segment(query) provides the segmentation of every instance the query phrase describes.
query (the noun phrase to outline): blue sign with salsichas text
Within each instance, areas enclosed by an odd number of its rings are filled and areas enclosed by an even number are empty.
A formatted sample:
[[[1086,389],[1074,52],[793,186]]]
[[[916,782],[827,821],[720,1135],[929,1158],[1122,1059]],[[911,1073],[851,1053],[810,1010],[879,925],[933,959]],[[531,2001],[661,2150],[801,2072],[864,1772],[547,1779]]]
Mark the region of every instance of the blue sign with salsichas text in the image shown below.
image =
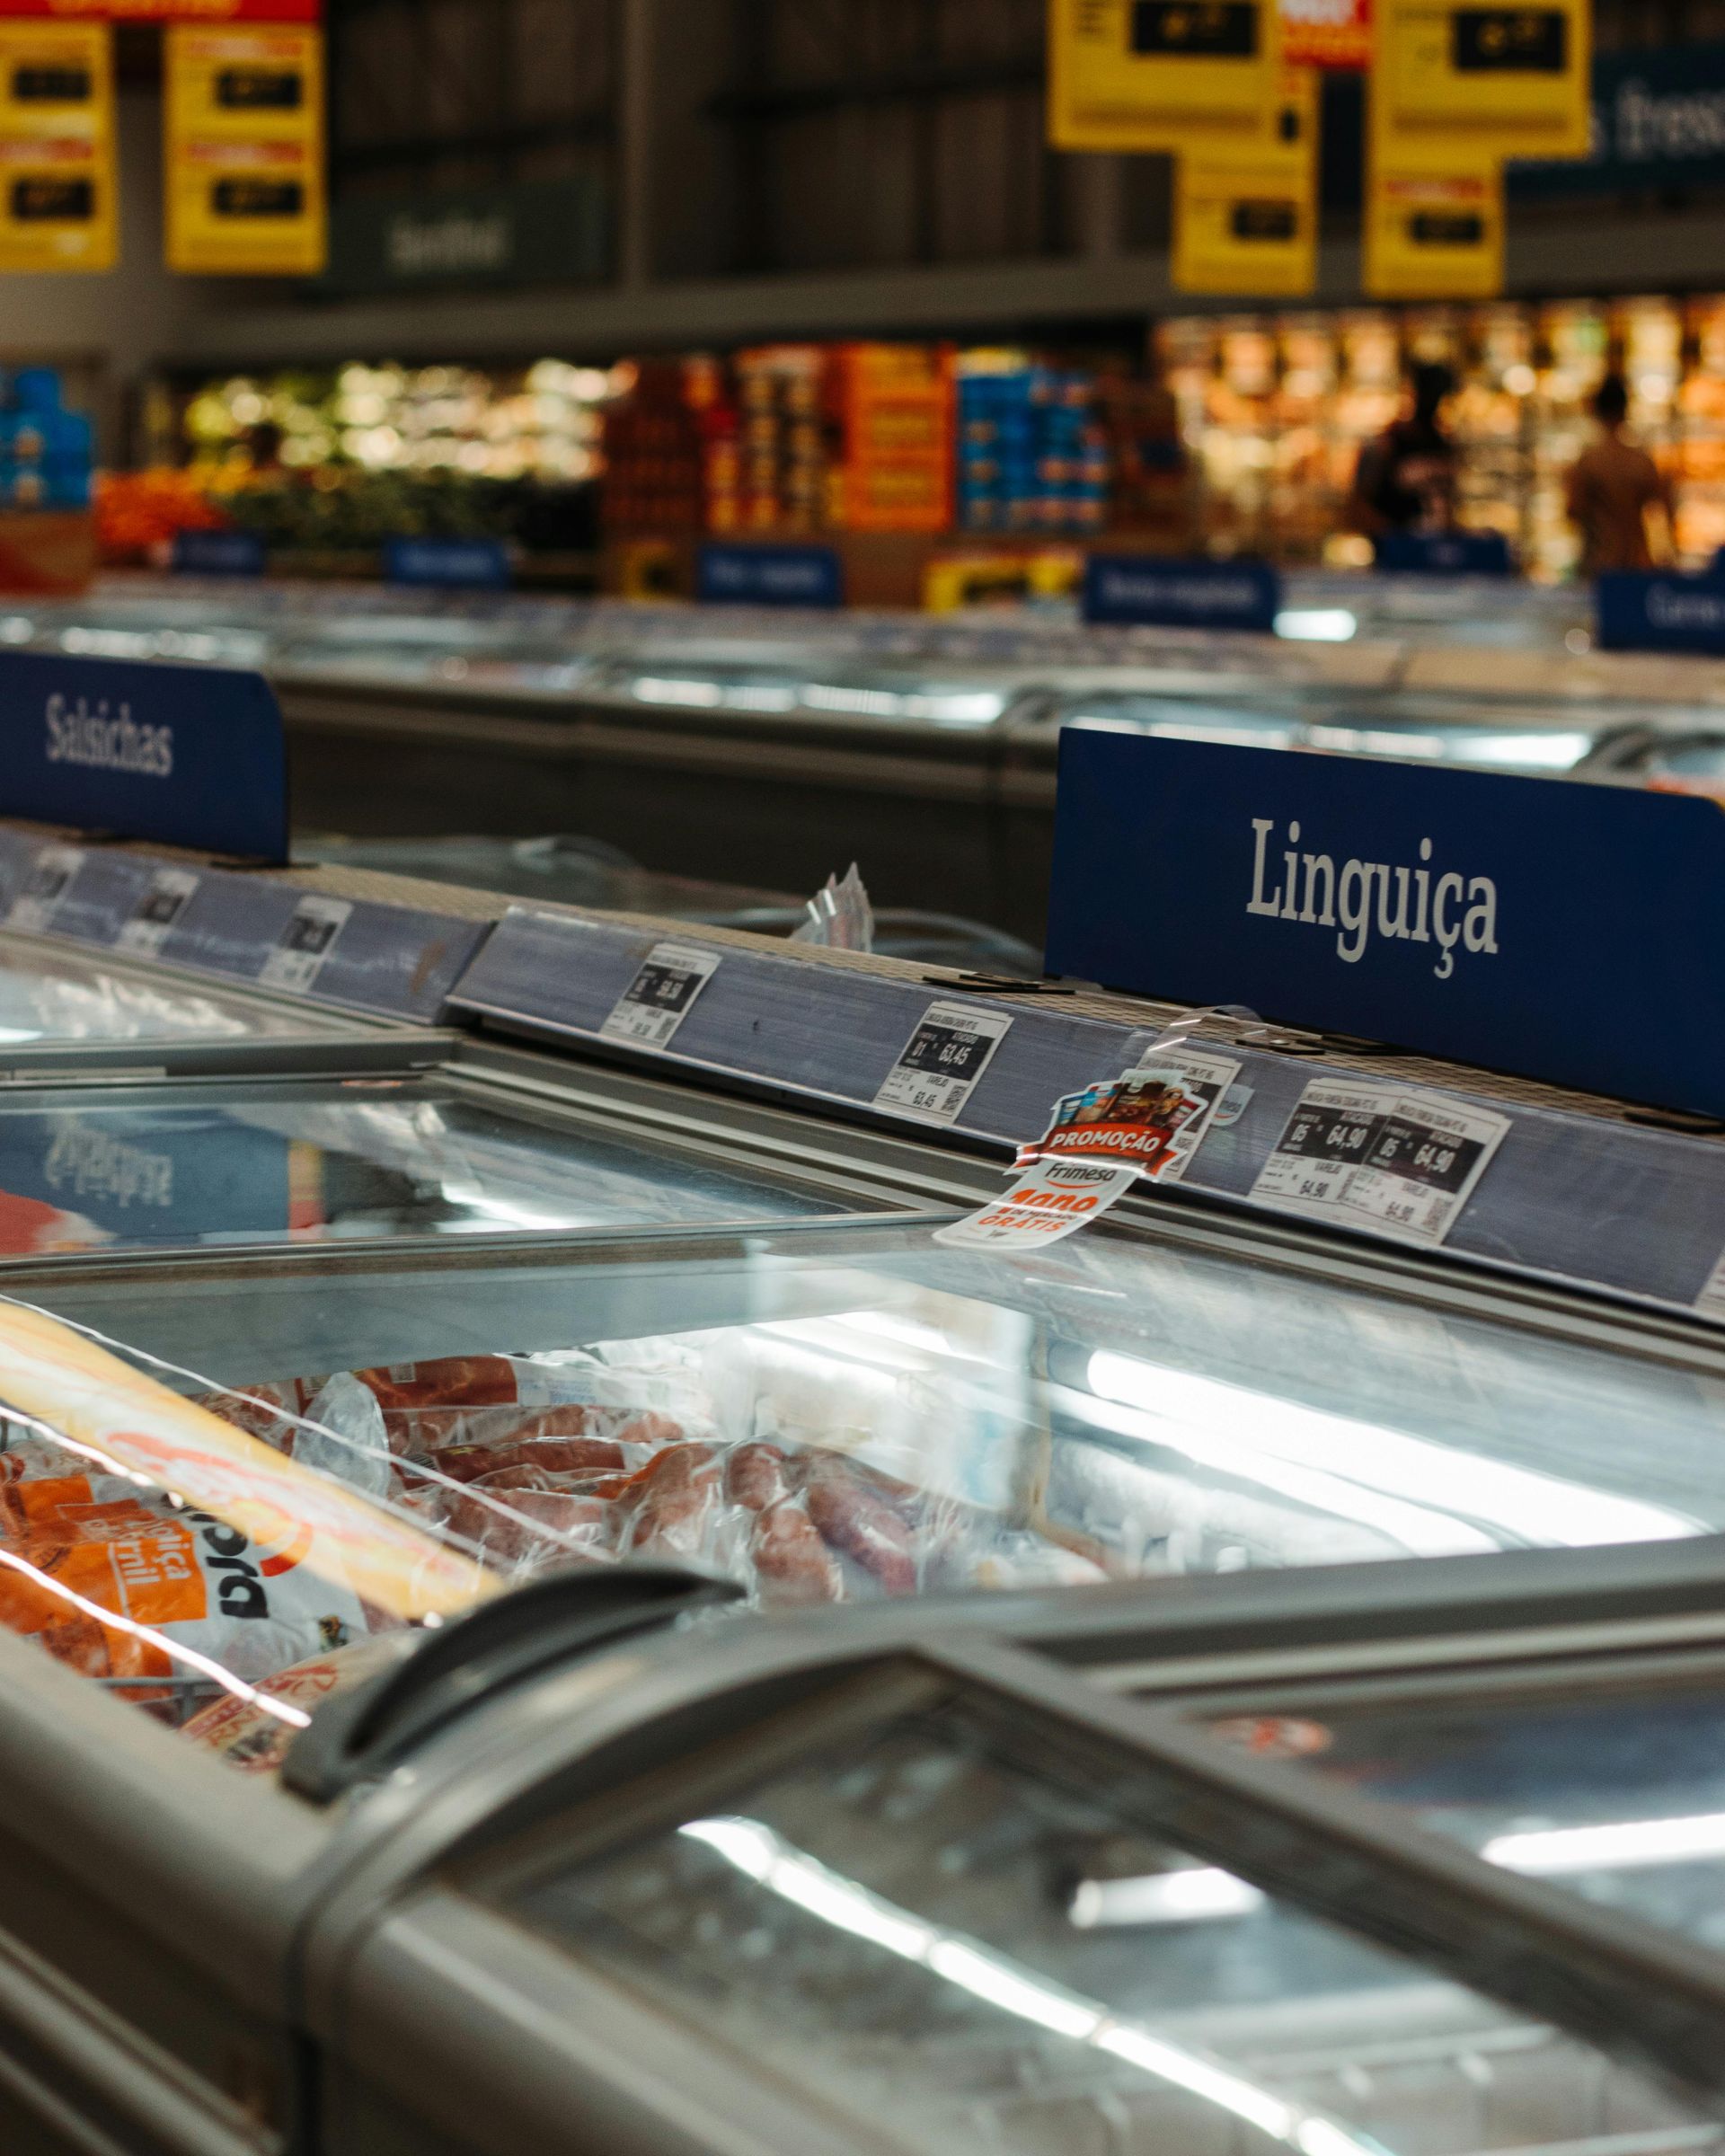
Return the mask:
[[[1268,563],[1252,560],[1219,561],[1137,555],[1091,554],[1086,563],[1082,604],[1084,621],[1101,624],[1179,627],[1269,632],[1281,605],[1281,579]]]
[[[1197,743],[1068,728],[1062,733],[1047,963],[1053,972],[1192,1004],[1243,1004],[1276,1021],[1354,1036],[1616,1097],[1725,1116],[1725,812],[1703,798],[1373,760]]]
[[[250,671],[0,651],[0,815],[274,863],[287,861],[288,827],[285,740],[279,706],[264,676]]]
[[[1597,642],[1602,649],[1701,654],[1725,654],[1725,579],[1718,576],[1687,576],[1673,572],[1608,572],[1598,577],[1596,586],[1596,627]]]

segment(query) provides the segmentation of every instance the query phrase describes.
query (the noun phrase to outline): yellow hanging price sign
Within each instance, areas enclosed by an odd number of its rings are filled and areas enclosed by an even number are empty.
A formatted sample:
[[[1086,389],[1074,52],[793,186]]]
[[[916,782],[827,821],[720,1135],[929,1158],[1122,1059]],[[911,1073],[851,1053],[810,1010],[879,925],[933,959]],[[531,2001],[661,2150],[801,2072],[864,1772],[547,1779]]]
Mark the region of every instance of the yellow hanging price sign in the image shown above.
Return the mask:
[[[1496,159],[1409,143],[1406,137],[1375,133],[1369,163],[1364,229],[1363,287],[1370,296],[1387,299],[1471,299],[1495,296],[1503,287],[1504,222],[1503,165]]]
[[[1055,147],[1071,150],[1133,151],[1177,150],[1221,134],[1252,135],[1265,131],[1280,71],[1281,26],[1276,0],[1050,0],[1048,23],[1048,139]]]
[[[307,276],[323,269],[328,250],[324,168],[323,35],[317,29],[263,25],[216,28],[175,23],[164,32],[166,87],[165,167],[168,268],[179,272]]]
[[[1560,158],[1588,154],[1590,132],[1591,22],[1589,0],[1545,0],[1529,6],[1456,4],[1454,0],[1376,0],[1372,90],[1386,127],[1402,135],[1439,134],[1475,153],[1504,157]]]
[[[0,20],[0,271],[98,271],[111,269],[117,258],[116,190],[111,32],[105,24]]]
[[[1247,296],[1297,296],[1313,291],[1316,279],[1318,95],[1315,75],[1308,69],[1287,69],[1269,141],[1232,144],[1223,141],[1182,150],[1176,160],[1172,282],[1181,291]]]

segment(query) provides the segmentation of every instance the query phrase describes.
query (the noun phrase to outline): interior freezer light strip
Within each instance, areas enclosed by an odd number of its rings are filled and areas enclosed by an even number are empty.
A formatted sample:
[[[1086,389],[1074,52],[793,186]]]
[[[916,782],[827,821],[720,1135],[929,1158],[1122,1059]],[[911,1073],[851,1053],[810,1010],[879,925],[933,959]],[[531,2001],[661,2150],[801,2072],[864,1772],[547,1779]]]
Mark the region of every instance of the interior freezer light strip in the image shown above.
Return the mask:
[[[1483,1521],[1538,1545],[1583,1546],[1683,1538],[1704,1533],[1705,1524],[1694,1517],[1486,1457],[1476,1452],[1313,1408],[1239,1385],[1104,1350],[1090,1356],[1086,1383],[1097,1396],[1243,1442],[1255,1451],[1300,1462],[1453,1515]]]
[[[1022,1965],[898,1908],[796,1848],[762,1822],[731,1815],[684,1824],[678,1833],[711,1848],[756,1883],[839,1929],[859,1936],[1017,2018],[1088,2045],[1216,2106],[1306,2156],[1386,2156],[1382,2143],[1353,2134],[1319,2113],[1294,2105],[1193,2051],[1167,2042],[1139,2025],[1114,2019],[1104,2005],[1047,1982]]]
[[[295,1427],[332,1439],[336,1444],[372,1457],[371,1451],[346,1434],[275,1402],[229,1387],[213,1386],[201,1374],[107,1335],[84,1323],[12,1297],[0,1298],[53,1321],[124,1357],[190,1380],[206,1390],[261,1409]],[[429,1463],[415,1462],[411,1471],[421,1480],[460,1493],[465,1498],[478,1500],[484,1508],[577,1555],[597,1561],[614,1561],[608,1555],[509,1505],[505,1500],[451,1476]],[[0,1417],[31,1424],[57,1445],[95,1460],[146,1488],[158,1488],[153,1479],[114,1462],[91,1446],[76,1443],[49,1424],[35,1420],[0,1401]],[[424,1516],[394,1498],[371,1497],[367,1499],[380,1512],[429,1533]],[[437,1539],[482,1563],[483,1548],[445,1524],[436,1529]]]
[[[1610,1823],[1579,1827],[1518,1832],[1498,1836],[1486,1842],[1482,1852],[1487,1861],[1524,1874],[1559,1874],[1684,1862],[1702,1858],[1725,1856],[1725,1813],[1683,1817]]]
[[[105,1629],[121,1631],[194,1668],[239,1699],[298,1728],[309,1726],[310,1714],[252,1686],[200,1651],[170,1639],[161,1631],[93,1602],[9,1550],[0,1547],[0,1564],[21,1574],[47,1593],[76,1608]],[[128,1681],[140,1688],[146,1687],[152,1680],[146,1673]]]

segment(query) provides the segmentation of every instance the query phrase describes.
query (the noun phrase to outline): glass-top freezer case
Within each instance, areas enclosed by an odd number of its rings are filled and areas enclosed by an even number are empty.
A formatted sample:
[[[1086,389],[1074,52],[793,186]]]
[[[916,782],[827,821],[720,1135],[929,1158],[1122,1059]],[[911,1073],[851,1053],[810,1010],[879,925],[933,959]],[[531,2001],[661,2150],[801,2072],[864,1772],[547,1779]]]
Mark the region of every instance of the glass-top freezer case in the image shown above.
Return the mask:
[[[1637,2152],[1714,2145],[1711,2110],[1571,2037],[1204,1864],[1178,1825],[1179,1805],[1135,1762],[1033,1710],[904,1668],[878,1677],[844,1709],[816,1709],[797,1736],[768,1727],[559,1822],[471,1888],[632,1999],[849,2125],[853,2147],[1084,2156],[1437,2156],[1537,2147]],[[1098,1890],[1124,1880],[1163,1885],[1169,1912],[1202,1885],[1251,1895],[1230,1922],[1097,1921]]]
[[[463,1613],[529,1577],[633,1557],[718,1571],[766,1609],[1507,1549],[1662,1542],[1725,1526],[1719,1381],[1663,1355],[1610,1351],[1539,1328],[1306,1277],[1243,1246],[1203,1252],[1110,1233],[1029,1260],[971,1258],[932,1244],[926,1222],[668,1230],[663,1236],[522,1237],[482,1252],[453,1236],[408,1250],[318,1250],[230,1263],[39,1268],[0,1309],[0,1394],[12,1410],[8,1527],[0,1557],[17,1575],[12,1625],[174,1719],[208,1701],[191,1731],[268,1764],[296,1719],[269,1705],[302,1687],[306,1659]],[[212,1586],[187,1630],[137,1615],[125,1551],[186,1542],[190,1578],[201,1533],[257,1572],[257,1625],[220,1623]],[[84,1581],[69,1632],[58,1568],[74,1551]]]

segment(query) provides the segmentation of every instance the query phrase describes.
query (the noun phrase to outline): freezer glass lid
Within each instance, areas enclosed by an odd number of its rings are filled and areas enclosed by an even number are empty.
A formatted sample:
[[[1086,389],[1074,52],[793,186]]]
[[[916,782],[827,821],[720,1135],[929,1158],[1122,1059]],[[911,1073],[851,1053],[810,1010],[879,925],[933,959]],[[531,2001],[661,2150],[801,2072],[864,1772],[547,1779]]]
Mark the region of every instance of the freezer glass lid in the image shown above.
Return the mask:
[[[442,1079],[429,1077],[332,1079],[153,1089],[145,1099],[125,1091],[0,1104],[0,1259],[74,1251],[511,1232],[564,1232],[624,1224],[779,1219],[843,1208],[788,1184],[643,1142],[633,1143],[498,1105]]]
[[[1422,1827],[1461,1841],[1490,1861],[1725,1951],[1725,1672],[1658,1678],[1628,1664],[1587,1688],[1549,1686],[1492,1695],[1482,1681],[1473,1699],[1413,1686],[1399,1704],[1229,1717],[1216,1726],[1217,1734],[1269,1755],[1287,1758],[1401,1810]]]
[[[969,1257],[933,1244],[929,1225],[871,1222],[563,1241],[526,1235],[480,1251],[455,1235],[410,1252],[323,1250],[245,1264],[41,1269],[29,1296],[63,1323],[0,1301],[0,1400],[55,1432],[75,1412],[98,1451],[162,1481],[161,1462],[134,1459],[128,1385],[145,1373],[171,1426],[193,1396],[198,1445],[270,1480],[295,1467],[267,1519],[266,1552],[305,1542],[285,1594],[332,1583],[292,1620],[219,1640],[216,1669],[174,1662],[174,1638],[151,1644],[185,1686],[181,1706],[233,1674],[294,1689],[296,1664],[390,1626],[443,1617],[547,1569],[644,1558],[719,1569],[765,1608],[1015,1588],[1060,1588],[1203,1571],[1665,1540],[1725,1525],[1725,1456],[1718,1388],[1687,1372],[1308,1278],[1267,1265],[1106,1235],[1022,1261]],[[365,1590],[380,1535],[415,1582],[449,1575],[447,1603]],[[119,1680],[137,1667],[98,1622],[75,1666]],[[24,1449],[19,1489],[54,1476],[55,1456]],[[7,1328],[47,1327],[41,1354],[18,1360]],[[70,1395],[54,1372],[66,1361],[99,1373]],[[349,1524],[332,1540],[317,1524],[327,1500]],[[54,1643],[45,1605],[19,1627]],[[227,1521],[228,1481],[199,1505]],[[159,1492],[126,1492],[132,1508],[159,1509]]]
[[[701,1787],[651,1831],[598,1858],[553,1863],[496,1894],[509,1912],[647,2001],[792,2082],[889,2146],[1092,2156],[1438,2156],[1552,2145],[1631,2152],[1713,2143],[1684,2133],[1706,2116],[1685,2099],[1576,2040],[1210,1869],[1159,1826],[1156,1795],[1126,1761],[1092,1763],[1057,1727],[950,1697],[811,1737],[789,1766]],[[1126,1878],[1160,1885],[1164,1913],[1099,1923],[1096,1888]],[[1252,1896],[1225,1921],[1187,1921],[1214,1881]]]
[[[309,1032],[336,1030],[324,1020],[205,986],[120,966],[68,947],[49,947],[0,933],[0,1050],[43,1043],[150,1041],[210,1041],[301,1037]]]

